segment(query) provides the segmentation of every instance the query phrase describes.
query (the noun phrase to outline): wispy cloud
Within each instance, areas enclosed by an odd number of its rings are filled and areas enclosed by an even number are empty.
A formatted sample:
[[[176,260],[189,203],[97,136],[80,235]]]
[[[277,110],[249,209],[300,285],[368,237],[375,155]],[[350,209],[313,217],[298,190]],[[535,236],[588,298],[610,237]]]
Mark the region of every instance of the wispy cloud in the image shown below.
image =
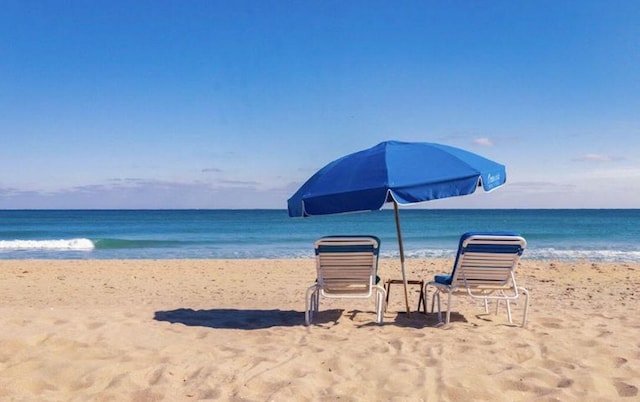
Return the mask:
[[[540,192],[543,191],[561,191],[570,190],[576,187],[576,185],[568,183],[559,183],[539,181],[519,181],[521,182],[508,183],[507,186],[512,189],[516,189],[519,191]]]
[[[98,209],[145,208],[256,208],[255,200],[261,200],[260,208],[286,208],[286,198],[290,191],[288,187],[262,188],[257,182],[228,180],[216,183],[190,182],[177,182],[149,179],[125,178],[127,179],[112,179],[104,184],[92,184],[63,188],[56,191],[22,190],[8,187],[0,188],[0,209],[27,208],[41,209],[94,208]]]
[[[218,183],[222,186],[244,187],[250,188],[254,188],[260,186],[260,183],[255,181],[232,180],[231,180],[220,180],[216,183]]]
[[[218,168],[206,168],[201,170],[202,173],[220,173],[224,171]]]
[[[493,147],[494,145],[494,141],[489,138],[485,137],[481,137],[473,140],[473,143],[476,145],[484,147]]]
[[[439,137],[439,140],[447,143],[460,144],[461,146],[468,145],[470,141],[472,145],[489,148],[498,145],[521,142],[522,138],[518,136],[489,136],[477,131],[475,132],[456,132],[445,136]]]
[[[590,154],[585,154],[577,157],[573,159],[574,161],[587,162],[613,162],[623,160],[624,158],[607,155],[603,154],[589,153]]]
[[[620,168],[618,169],[602,169],[594,171],[589,174],[590,178],[596,179],[613,180],[621,180],[625,181],[632,180],[636,180],[640,178],[640,168]]]
[[[16,188],[10,187],[0,187],[0,196],[12,196],[18,193],[20,193],[23,191],[21,190]]]

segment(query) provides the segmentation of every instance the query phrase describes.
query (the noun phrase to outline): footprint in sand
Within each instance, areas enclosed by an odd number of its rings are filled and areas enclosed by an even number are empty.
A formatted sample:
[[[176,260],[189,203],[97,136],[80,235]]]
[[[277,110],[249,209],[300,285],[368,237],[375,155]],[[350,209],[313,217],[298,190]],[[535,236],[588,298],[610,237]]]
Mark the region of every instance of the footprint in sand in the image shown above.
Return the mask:
[[[574,382],[572,379],[565,378],[561,380],[560,381],[557,385],[558,388],[567,388],[571,386]]]
[[[615,360],[615,367],[618,368],[619,368],[626,363],[627,363],[628,360],[625,358],[621,357],[617,357]]]
[[[614,387],[615,386],[619,396],[622,397],[634,397],[638,395],[638,389],[636,386],[620,381],[614,383]]]
[[[562,328],[561,324],[561,320],[553,318],[547,317],[541,317],[539,321],[543,327],[548,328],[554,329],[558,329]]]
[[[157,369],[150,373],[148,380],[148,382],[150,386],[157,385],[164,378],[165,368],[161,367]]]
[[[98,329],[99,328],[104,326],[106,324],[103,322],[91,322],[87,324],[86,323],[86,328],[90,330]]]

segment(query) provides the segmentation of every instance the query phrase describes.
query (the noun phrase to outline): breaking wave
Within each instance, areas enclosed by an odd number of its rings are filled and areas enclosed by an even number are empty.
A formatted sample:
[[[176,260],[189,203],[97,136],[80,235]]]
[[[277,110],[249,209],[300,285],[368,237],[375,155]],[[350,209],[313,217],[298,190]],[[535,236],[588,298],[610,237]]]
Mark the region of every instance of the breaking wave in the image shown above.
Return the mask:
[[[49,250],[53,251],[58,250],[62,251],[69,250],[80,251],[84,250],[89,251],[94,249],[95,247],[94,243],[89,239],[83,238],[77,238],[73,239],[43,240],[0,240],[0,250],[8,250],[12,251],[23,250]]]

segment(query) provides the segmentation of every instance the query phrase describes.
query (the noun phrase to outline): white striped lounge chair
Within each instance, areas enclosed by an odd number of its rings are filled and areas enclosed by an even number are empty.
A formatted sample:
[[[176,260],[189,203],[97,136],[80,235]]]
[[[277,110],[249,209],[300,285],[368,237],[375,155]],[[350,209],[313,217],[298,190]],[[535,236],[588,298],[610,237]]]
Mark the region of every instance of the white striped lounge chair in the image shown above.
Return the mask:
[[[305,296],[305,324],[308,325],[312,322],[313,314],[319,310],[320,297],[333,298],[368,298],[372,296],[376,297],[376,307],[377,322],[382,324],[386,290],[376,282],[380,281],[376,274],[380,247],[380,240],[374,236],[329,236],[318,239],[314,244],[316,260],[317,281],[307,289]]]
[[[440,298],[441,293],[447,295],[447,310],[445,323],[449,323],[452,304],[452,295],[457,294],[463,294],[475,299],[484,301],[485,312],[488,312],[488,300],[495,300],[497,314],[500,301],[505,301],[509,322],[512,323],[511,307],[510,302],[518,299],[521,293],[525,296],[522,326],[526,326],[529,294],[525,288],[516,286],[515,270],[526,245],[525,239],[517,234],[502,232],[469,232],[461,236],[455,262],[451,274],[445,275],[436,275],[433,281],[426,283],[425,288],[425,295],[428,287],[436,288],[432,300],[431,310],[433,313],[435,298],[438,303],[438,319],[442,321]]]

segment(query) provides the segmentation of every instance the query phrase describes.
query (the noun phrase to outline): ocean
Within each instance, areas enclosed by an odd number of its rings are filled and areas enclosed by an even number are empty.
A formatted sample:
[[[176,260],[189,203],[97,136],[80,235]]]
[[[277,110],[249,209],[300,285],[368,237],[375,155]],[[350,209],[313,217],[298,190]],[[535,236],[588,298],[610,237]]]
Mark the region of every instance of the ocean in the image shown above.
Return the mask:
[[[398,247],[393,210],[304,218],[289,218],[285,210],[0,210],[0,259],[162,259],[223,258],[227,259],[254,258],[266,259],[285,258],[313,258],[312,243],[318,237],[337,234],[371,234],[381,238],[381,257],[398,257]],[[454,255],[460,235],[468,231],[511,231],[519,233],[527,239],[528,245],[523,258],[557,260],[640,261],[640,209],[578,209],[442,210],[405,208],[400,211],[406,258],[423,258],[450,257]]]

